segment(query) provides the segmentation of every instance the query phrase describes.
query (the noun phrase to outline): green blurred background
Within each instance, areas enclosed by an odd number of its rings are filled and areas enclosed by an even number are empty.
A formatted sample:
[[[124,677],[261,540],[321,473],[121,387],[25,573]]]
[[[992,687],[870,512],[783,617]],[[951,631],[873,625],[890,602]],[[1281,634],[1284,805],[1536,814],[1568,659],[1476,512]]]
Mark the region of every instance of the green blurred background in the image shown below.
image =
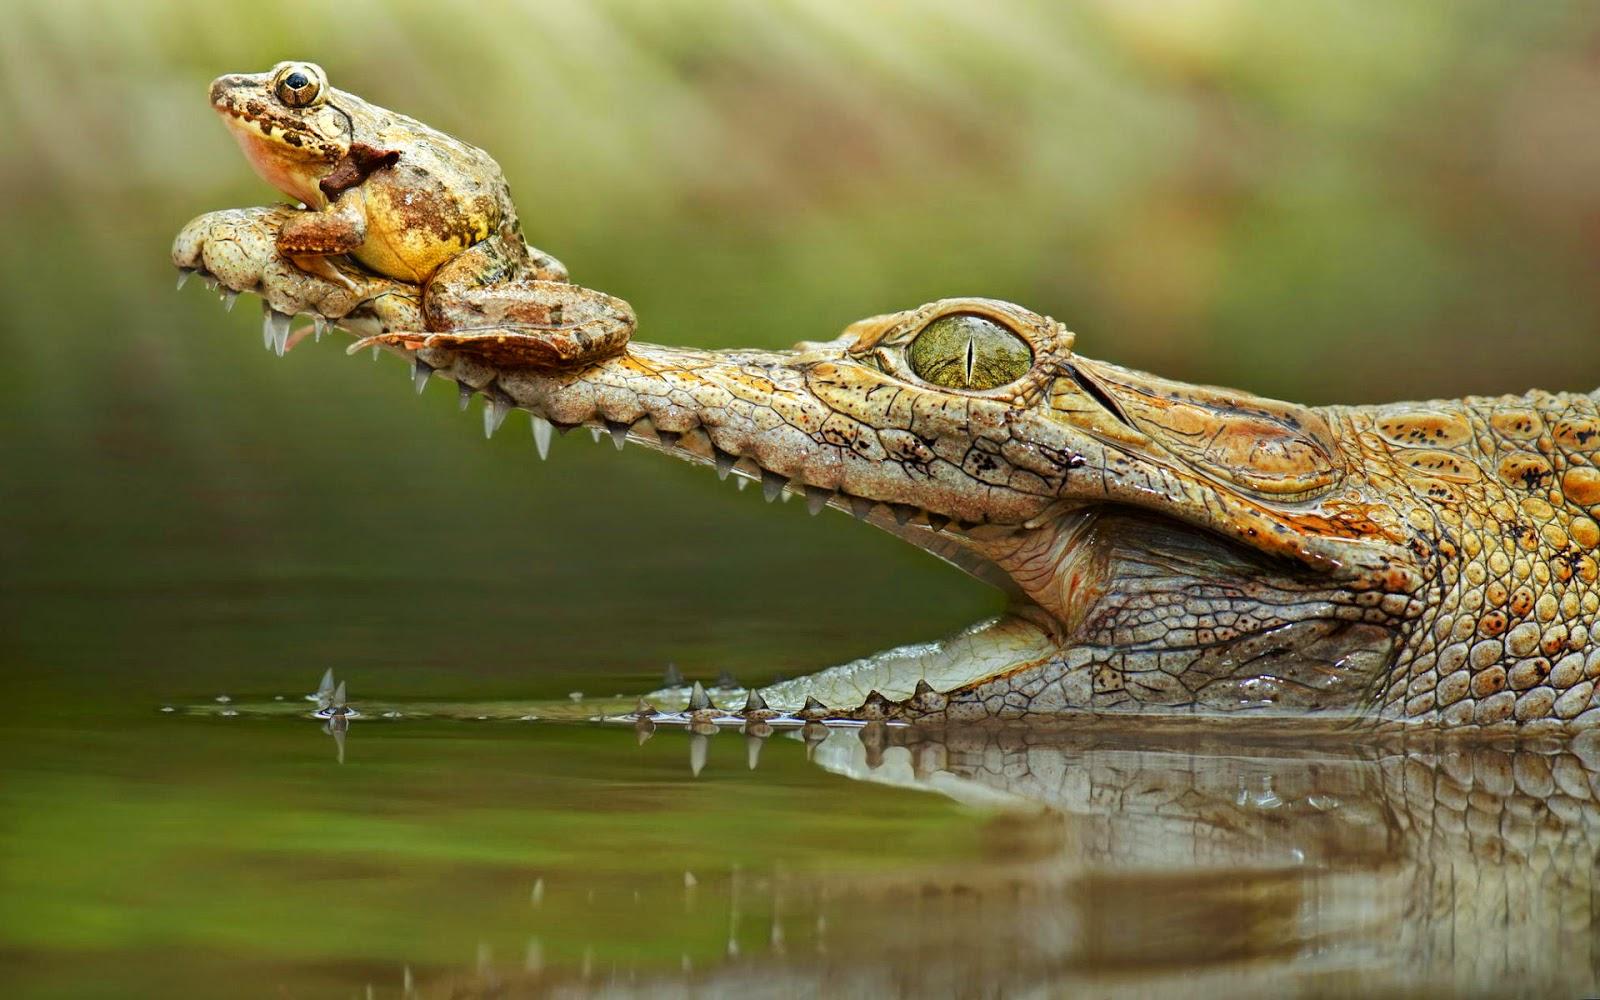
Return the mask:
[[[745,681],[790,674],[965,625],[997,604],[984,588],[850,519],[775,505],[656,455],[616,453],[573,434],[541,465],[520,414],[491,442],[439,383],[414,399],[401,361],[344,358],[340,345],[306,345],[281,361],[261,351],[253,301],[226,315],[196,284],[176,295],[166,249],[178,226],[199,212],[275,199],[248,169],[203,98],[209,78],[293,57],[321,61],[335,84],[487,147],[506,168],[532,241],[568,262],[577,280],[631,300],[647,340],[703,346],[777,346],[831,335],[852,319],[958,293],[1007,297],[1067,321],[1087,355],[1316,404],[1600,385],[1600,7],[1583,3],[1117,0],[1077,3],[676,2],[136,4],[27,0],[9,5],[0,45],[0,305],[0,512],[0,663],[14,704],[149,708],[163,701],[302,691],[329,665],[350,679],[353,696],[475,698],[637,690],[673,660],[693,676],[730,668]]]

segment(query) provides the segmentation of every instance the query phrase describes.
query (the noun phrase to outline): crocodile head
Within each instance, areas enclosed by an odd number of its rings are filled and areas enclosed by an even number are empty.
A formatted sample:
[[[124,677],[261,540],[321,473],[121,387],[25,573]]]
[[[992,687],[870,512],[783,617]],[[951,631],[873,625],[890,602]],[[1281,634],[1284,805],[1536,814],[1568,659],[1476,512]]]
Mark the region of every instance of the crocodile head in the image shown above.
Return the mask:
[[[761,483],[770,500],[785,490],[803,494],[814,512],[827,505],[860,517],[1006,591],[1010,613],[940,644],[898,650],[766,690],[770,702],[792,706],[814,697],[834,714],[1032,718],[1092,711],[1220,712],[1240,708],[1360,712],[1372,704],[1426,573],[1414,530],[1344,444],[1333,414],[1229,391],[1175,383],[1082,357],[1062,324],[1009,303],[959,297],[853,323],[839,338],[782,351],[699,351],[634,343],[620,356],[575,370],[499,369],[451,352],[419,350],[416,360],[489,395],[492,407],[521,407],[561,428],[586,424]]]

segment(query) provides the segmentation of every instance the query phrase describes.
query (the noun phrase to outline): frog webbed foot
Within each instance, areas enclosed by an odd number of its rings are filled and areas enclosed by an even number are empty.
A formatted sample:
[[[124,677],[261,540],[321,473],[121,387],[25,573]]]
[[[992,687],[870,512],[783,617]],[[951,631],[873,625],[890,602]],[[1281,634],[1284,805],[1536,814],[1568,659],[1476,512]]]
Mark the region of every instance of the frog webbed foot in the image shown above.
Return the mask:
[[[500,367],[577,368],[623,351],[637,323],[630,305],[624,301],[601,292],[566,283],[532,280],[472,290],[456,296],[446,312],[430,299],[427,309],[431,319],[452,321],[447,329],[388,332],[363,339],[349,349],[353,352],[374,343],[409,349],[444,349],[474,356]]]
[[[302,212],[286,205],[215,211],[196,218],[181,229],[172,246],[172,262],[187,273],[197,272],[214,279],[231,294],[250,292],[260,295],[274,312],[291,316],[304,312],[333,321],[366,317],[381,329],[409,328],[422,324],[419,290],[412,286],[367,274],[341,258],[325,258],[326,266],[321,273],[309,273],[278,252],[277,238],[282,225]]]

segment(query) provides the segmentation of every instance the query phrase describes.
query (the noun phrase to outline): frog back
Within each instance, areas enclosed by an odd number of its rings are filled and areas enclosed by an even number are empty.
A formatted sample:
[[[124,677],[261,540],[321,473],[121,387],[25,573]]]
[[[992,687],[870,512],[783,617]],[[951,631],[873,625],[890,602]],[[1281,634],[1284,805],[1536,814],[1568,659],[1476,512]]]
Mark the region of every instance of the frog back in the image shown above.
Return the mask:
[[[370,174],[361,186],[367,224],[367,239],[354,255],[363,265],[383,275],[418,284],[426,282],[439,267],[499,230],[505,221],[513,216],[499,164],[481,150],[401,116],[379,128],[376,140],[379,148],[399,151],[393,165]]]

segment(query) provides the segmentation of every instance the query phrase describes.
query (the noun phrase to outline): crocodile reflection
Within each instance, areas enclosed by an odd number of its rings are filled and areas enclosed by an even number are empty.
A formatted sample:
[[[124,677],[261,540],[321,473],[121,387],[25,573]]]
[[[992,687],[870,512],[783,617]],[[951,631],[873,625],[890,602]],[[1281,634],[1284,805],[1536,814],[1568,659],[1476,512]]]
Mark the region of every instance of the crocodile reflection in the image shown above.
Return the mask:
[[[905,878],[774,878],[769,892],[791,916],[813,910],[835,922],[852,915],[861,929],[830,934],[827,946],[750,956],[680,978],[597,983],[540,976],[494,980],[499,995],[556,990],[653,993],[667,987],[702,994],[884,995],[932,992],[979,996],[1090,987],[1098,995],[1141,995],[1166,986],[1200,994],[1380,991],[1568,995],[1592,992],[1600,979],[1594,883],[1600,839],[1600,745],[1538,747],[1323,745],[1190,733],[1129,738],[1002,731],[929,731],[875,726],[812,731],[808,753],[826,770],[868,783],[932,791],[992,812],[981,862],[961,871]],[[473,976],[447,984],[453,995],[469,995],[486,984]]]

